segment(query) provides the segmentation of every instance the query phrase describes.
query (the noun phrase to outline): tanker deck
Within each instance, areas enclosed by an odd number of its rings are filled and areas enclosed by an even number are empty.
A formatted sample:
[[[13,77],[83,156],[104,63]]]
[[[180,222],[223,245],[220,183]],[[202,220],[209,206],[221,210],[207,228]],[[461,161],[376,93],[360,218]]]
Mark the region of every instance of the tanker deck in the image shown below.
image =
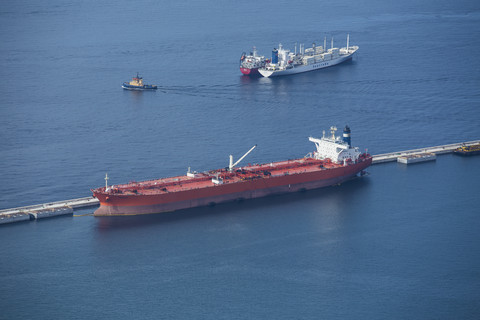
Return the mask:
[[[224,169],[213,170],[201,173],[188,171],[186,175],[112,186],[107,186],[92,190],[93,194],[100,202],[100,208],[95,211],[95,215],[129,215],[165,212],[208,205],[241,199],[257,198],[274,194],[278,194],[318,188],[337,184],[350,179],[373,163],[372,158],[369,154],[359,153],[358,148],[350,146],[350,129],[346,126],[343,140],[335,136],[336,127],[332,127],[332,137],[323,137],[319,139],[310,137],[309,140],[315,143],[318,150],[302,158],[236,168],[234,167],[257,146],[253,147],[234,164],[232,155],[228,167]]]

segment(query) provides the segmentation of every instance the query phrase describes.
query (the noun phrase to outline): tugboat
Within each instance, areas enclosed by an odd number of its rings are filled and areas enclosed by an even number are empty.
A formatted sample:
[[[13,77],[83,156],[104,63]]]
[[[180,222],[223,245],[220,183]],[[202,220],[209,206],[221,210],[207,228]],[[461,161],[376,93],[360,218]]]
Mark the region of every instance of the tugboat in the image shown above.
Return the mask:
[[[143,78],[139,76],[138,71],[136,77],[133,77],[131,81],[129,83],[125,82],[123,83],[122,88],[126,90],[156,90],[158,86],[154,85],[147,85],[143,83]]]

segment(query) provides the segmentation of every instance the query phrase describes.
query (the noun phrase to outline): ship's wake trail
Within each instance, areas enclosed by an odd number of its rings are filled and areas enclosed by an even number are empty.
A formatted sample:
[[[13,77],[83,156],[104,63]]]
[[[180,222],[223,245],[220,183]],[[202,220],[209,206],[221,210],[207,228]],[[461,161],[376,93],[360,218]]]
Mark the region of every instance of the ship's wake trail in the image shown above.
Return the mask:
[[[157,91],[167,94],[183,95],[206,98],[218,98],[236,101],[241,101],[245,100],[245,95],[254,96],[255,100],[269,102],[270,100],[264,95],[260,95],[259,93],[271,90],[272,86],[271,80],[263,78],[269,82],[263,83],[255,82],[253,86],[250,82],[243,82],[231,84],[194,85],[188,86],[174,86],[157,85],[158,89]]]
[[[158,85],[158,89],[166,93],[174,93],[189,94],[193,95],[201,93],[220,93],[225,92],[233,88],[237,88],[240,86],[237,84],[217,84],[215,85],[207,85],[185,86],[164,86]]]
[[[217,84],[213,85],[208,85],[186,86],[164,86],[158,85],[158,91],[168,94],[175,94],[209,98],[214,97],[220,97],[228,99],[232,99],[237,100],[238,95],[238,91],[241,85],[239,84]]]

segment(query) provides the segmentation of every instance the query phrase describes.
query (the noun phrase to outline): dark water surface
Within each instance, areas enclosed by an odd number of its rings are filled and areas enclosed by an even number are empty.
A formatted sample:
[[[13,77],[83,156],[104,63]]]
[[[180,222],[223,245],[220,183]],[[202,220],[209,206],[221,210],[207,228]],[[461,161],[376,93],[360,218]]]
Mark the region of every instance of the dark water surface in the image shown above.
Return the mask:
[[[89,189],[103,185],[106,171],[113,184],[185,173],[187,167],[200,171],[227,166],[229,153],[237,158],[256,143],[258,147],[245,162],[266,162],[303,156],[315,147],[306,138],[332,126],[351,125],[353,143],[372,154],[480,139],[480,61],[476,53],[480,48],[480,3],[473,1],[338,1],[334,3],[274,1],[182,1],[117,1],[14,1],[0,6],[0,73],[4,82],[0,89],[0,209],[90,195]],[[447,154],[430,163],[407,166],[394,163],[372,166],[367,177],[326,189],[162,215],[123,218],[65,217],[0,227],[0,319],[142,318],[153,319],[477,319],[480,312],[480,231],[478,200],[480,192],[480,158],[460,158]],[[295,43],[323,43],[323,37],[334,35],[336,46],[344,46],[347,32],[352,45],[361,46],[355,60],[333,68],[277,79],[242,77],[238,69],[239,54],[255,45],[265,56],[280,42],[292,50]],[[119,87],[139,70],[147,82],[159,85],[157,92],[125,92]]]

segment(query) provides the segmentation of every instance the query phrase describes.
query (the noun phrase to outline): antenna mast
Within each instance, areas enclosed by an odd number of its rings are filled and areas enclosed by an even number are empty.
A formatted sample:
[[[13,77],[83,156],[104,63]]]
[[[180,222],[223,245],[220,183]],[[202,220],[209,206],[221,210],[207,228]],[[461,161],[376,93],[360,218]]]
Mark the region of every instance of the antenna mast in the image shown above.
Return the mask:
[[[330,130],[332,135],[332,140],[335,140],[335,131],[337,131],[337,130],[336,126],[331,126]]]

